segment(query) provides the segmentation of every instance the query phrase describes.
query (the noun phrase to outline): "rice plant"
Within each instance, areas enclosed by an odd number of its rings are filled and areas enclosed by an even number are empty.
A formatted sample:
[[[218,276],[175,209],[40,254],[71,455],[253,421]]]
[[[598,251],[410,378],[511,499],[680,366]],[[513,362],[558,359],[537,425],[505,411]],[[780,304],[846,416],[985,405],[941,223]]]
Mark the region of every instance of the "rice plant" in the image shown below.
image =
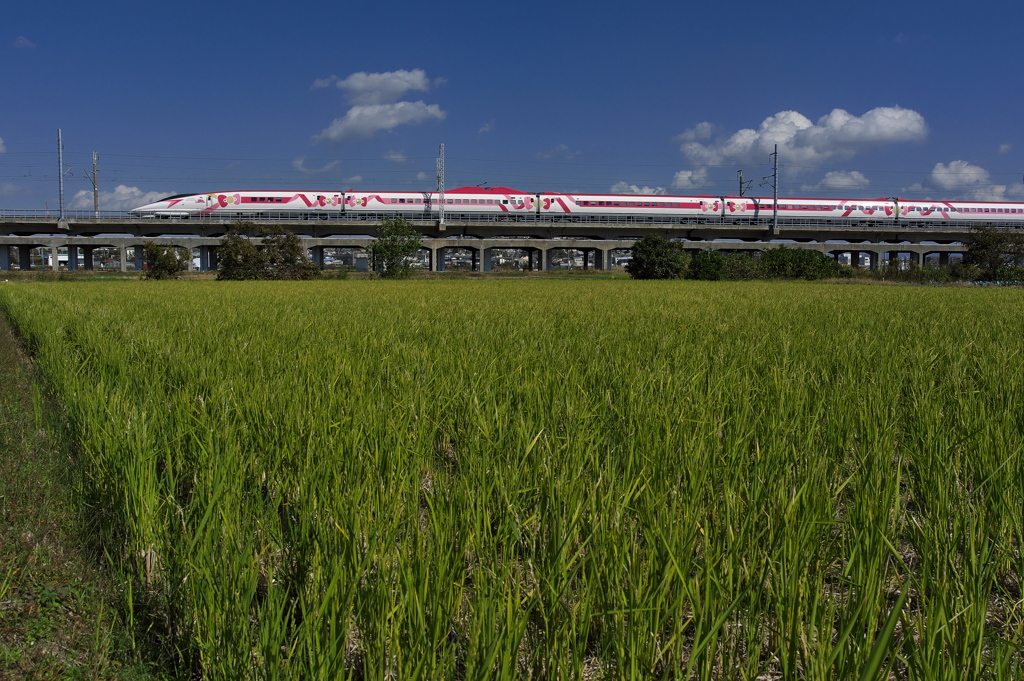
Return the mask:
[[[769,283],[485,280],[437,281],[39,283],[0,287],[0,303],[23,336],[72,425],[89,475],[80,493],[125,590],[124,615],[143,644],[175,649],[180,672],[212,679],[483,679],[648,678],[683,679],[1012,679],[1024,674],[1022,503],[1024,296],[1020,291]]]

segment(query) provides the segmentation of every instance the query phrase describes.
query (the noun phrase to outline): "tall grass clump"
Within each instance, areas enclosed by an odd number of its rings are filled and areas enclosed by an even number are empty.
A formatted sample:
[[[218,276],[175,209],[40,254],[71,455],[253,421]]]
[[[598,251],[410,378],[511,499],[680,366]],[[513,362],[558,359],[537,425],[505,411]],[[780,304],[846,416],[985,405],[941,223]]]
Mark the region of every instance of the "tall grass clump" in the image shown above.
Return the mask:
[[[179,673],[214,679],[801,678],[1013,679],[1024,673],[1022,474],[1024,299],[1016,290],[925,289],[770,283],[483,281],[196,282],[16,285],[0,288],[0,299],[72,422],[87,475],[81,491],[108,559],[125,588],[123,618],[134,626],[138,645],[173,649]]]

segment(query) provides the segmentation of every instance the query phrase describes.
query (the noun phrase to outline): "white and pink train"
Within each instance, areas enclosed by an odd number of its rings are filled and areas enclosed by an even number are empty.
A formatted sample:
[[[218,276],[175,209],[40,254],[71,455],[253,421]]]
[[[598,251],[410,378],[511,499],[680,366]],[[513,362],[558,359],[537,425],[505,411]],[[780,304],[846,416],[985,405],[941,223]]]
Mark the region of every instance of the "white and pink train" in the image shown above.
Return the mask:
[[[446,216],[466,215],[468,219],[608,220],[617,218],[657,222],[748,221],[771,219],[774,201],[768,197],[595,194],[543,192],[530,194],[505,187],[462,187],[445,191],[444,198]],[[277,191],[267,190],[175,195],[130,211],[143,216],[188,218],[194,216],[234,218],[267,217],[286,214],[312,218],[337,217],[370,218],[390,214],[425,219],[438,214],[438,194],[431,192],[389,191]],[[779,197],[777,214],[781,220],[808,219],[829,221],[925,223],[962,222],[980,223],[1011,222],[1024,224],[1024,203],[892,199],[836,199]]]

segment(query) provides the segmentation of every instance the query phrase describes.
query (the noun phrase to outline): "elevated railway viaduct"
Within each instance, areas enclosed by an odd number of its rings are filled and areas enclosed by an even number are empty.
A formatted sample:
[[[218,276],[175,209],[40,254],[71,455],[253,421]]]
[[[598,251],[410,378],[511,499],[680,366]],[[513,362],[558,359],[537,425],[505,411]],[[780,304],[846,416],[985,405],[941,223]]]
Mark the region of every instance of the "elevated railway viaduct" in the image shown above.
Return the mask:
[[[551,269],[553,250],[573,250],[585,254],[585,261],[598,270],[611,267],[613,251],[630,249],[634,241],[650,233],[680,241],[690,251],[707,250],[755,252],[782,246],[810,249],[835,256],[847,253],[856,266],[864,256],[872,268],[882,260],[900,255],[920,264],[928,257],[937,256],[940,263],[947,263],[950,255],[966,253],[969,225],[913,226],[894,222],[867,224],[835,222],[793,221],[781,223],[774,233],[770,221],[751,221],[745,224],[715,220],[705,222],[496,220],[480,219],[449,220],[443,225],[411,216],[410,222],[423,234],[422,243],[433,271],[444,271],[446,253],[458,248],[472,253],[473,270],[489,271],[494,250],[512,249],[528,254],[531,269]],[[86,270],[93,268],[93,255],[97,248],[118,248],[120,269],[142,269],[142,245],[146,242],[192,248],[199,252],[200,270],[215,269],[218,240],[236,223],[230,220],[206,218],[172,219],[141,218],[122,213],[68,214],[63,221],[51,214],[0,213],[0,269],[31,268],[30,249],[45,248],[56,263],[59,249],[66,249],[69,270],[77,268],[81,253]],[[314,260],[323,265],[325,248],[365,248],[372,242],[375,228],[383,216],[365,216],[361,219],[311,219],[298,215],[258,221],[263,225],[287,229],[299,235]]]

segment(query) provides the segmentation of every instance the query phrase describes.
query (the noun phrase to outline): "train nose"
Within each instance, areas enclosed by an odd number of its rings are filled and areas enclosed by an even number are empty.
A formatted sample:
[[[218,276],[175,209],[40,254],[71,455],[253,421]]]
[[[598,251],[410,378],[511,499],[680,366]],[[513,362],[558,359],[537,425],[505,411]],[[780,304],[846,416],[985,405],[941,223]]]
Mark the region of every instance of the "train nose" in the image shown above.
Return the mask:
[[[159,201],[154,203],[144,205],[131,210],[128,212],[135,214],[145,214],[152,213],[160,209],[166,208],[168,202],[164,201]]]

